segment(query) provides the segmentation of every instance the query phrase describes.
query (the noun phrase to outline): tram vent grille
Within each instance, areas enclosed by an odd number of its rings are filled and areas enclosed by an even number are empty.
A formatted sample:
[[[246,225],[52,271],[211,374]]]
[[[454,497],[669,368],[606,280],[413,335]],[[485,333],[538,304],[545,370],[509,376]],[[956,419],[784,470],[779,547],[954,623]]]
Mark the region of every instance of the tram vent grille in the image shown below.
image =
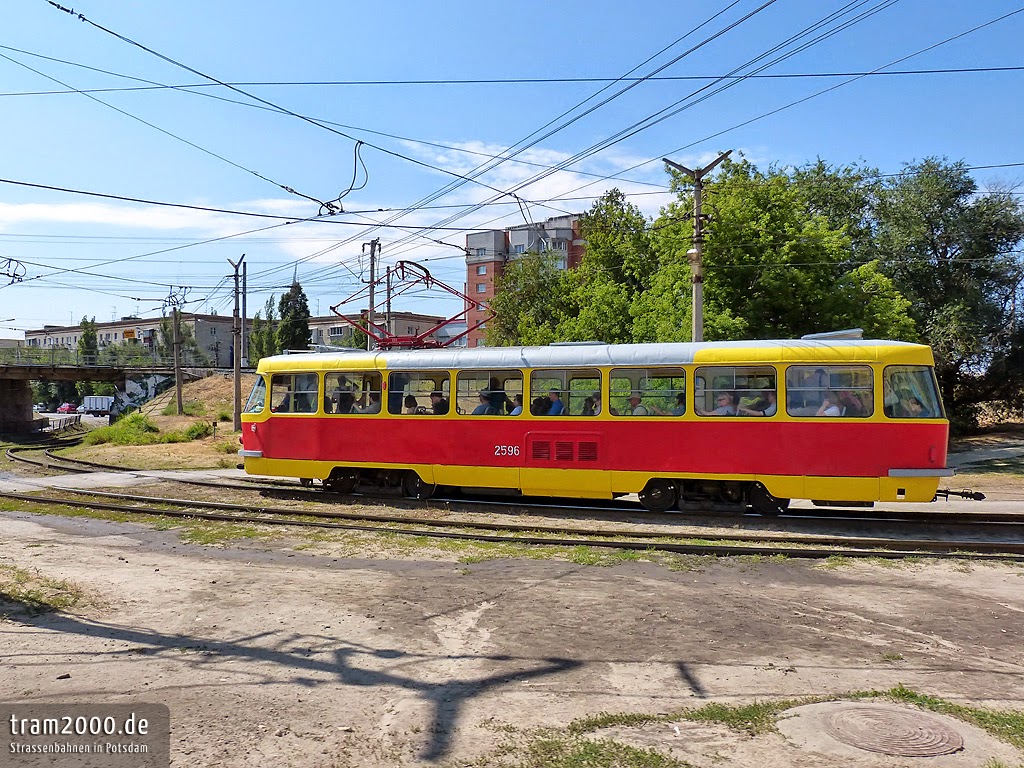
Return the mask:
[[[574,445],[572,442],[564,441],[556,441],[555,446],[555,460],[560,461],[572,461],[574,458]]]
[[[546,441],[537,441],[532,444],[532,458],[536,460],[550,460],[551,456],[551,443]]]
[[[598,455],[598,448],[596,442],[580,442],[578,445],[578,453],[577,457],[579,461],[586,461],[590,462],[597,461]]]

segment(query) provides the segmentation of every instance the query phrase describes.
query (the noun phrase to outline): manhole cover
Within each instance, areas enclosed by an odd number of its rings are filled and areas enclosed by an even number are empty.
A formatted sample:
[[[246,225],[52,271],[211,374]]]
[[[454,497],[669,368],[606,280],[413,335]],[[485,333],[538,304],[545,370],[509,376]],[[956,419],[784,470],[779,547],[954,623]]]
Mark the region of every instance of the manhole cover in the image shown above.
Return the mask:
[[[825,721],[824,728],[830,736],[848,745],[873,752],[896,756],[925,757],[951,754],[964,748],[962,736],[937,719],[909,710],[895,710],[867,705],[851,705],[832,712]]]

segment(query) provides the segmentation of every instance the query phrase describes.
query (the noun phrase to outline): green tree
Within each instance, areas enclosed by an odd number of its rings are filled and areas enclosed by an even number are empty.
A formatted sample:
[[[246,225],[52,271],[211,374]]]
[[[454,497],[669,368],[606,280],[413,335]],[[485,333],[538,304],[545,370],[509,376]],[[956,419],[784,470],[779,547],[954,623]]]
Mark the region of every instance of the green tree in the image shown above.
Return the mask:
[[[307,298],[297,280],[292,283],[289,290],[280,297],[279,309],[280,320],[276,333],[278,350],[307,350],[311,340],[311,335],[308,323],[310,316]]]
[[[872,252],[869,202],[873,198],[859,183],[863,176],[847,168],[835,171],[819,162],[808,169],[793,171],[771,168],[764,173],[745,160],[726,160],[714,180],[706,185],[708,219],[703,250],[705,339],[794,338],[808,333],[862,326],[872,335],[888,338],[914,338],[914,329],[899,312],[905,303],[898,290],[874,269],[859,261]],[[683,276],[684,259],[693,242],[691,181],[673,171],[673,185],[680,198],[667,207],[656,225],[656,243],[662,255],[661,266],[676,281]],[[655,285],[671,299],[674,280],[655,280]],[[681,288],[690,289],[688,276]]]
[[[364,331],[358,328],[352,328],[352,333],[341,338],[338,343],[341,346],[354,349],[367,349],[368,336]]]
[[[558,331],[561,324],[575,313],[571,298],[572,275],[559,267],[556,255],[549,253],[541,254],[529,253],[508,263],[497,281],[496,294],[490,305],[496,315],[487,328],[487,343],[492,346],[525,345],[542,345],[561,340]]]
[[[580,220],[580,232],[587,245],[582,261],[575,273],[566,282],[571,288],[572,311],[557,332],[561,340],[602,340],[611,343],[628,343],[638,339],[633,320],[639,314],[637,306],[643,304],[641,298],[651,287],[657,271],[658,258],[653,249],[647,221],[639,209],[626,201],[624,194],[617,189],[612,189],[596,201]]]
[[[101,365],[120,366],[131,368],[150,366],[154,364],[153,355],[142,345],[133,340],[111,343],[101,350],[99,360]]]
[[[84,315],[80,323],[81,332],[77,344],[79,362],[84,365],[95,365],[98,360],[98,344],[97,325],[94,316],[91,321]],[[81,381],[76,383],[76,393],[78,398],[82,399],[95,393],[95,383],[90,381]]]
[[[930,158],[905,166],[905,173],[884,186],[877,203],[877,245],[883,267],[899,291],[911,301],[909,312],[936,354],[937,374],[947,407],[958,426],[966,429],[974,424],[976,405],[986,400],[1012,398],[1024,372],[1015,362],[1017,339],[1014,309],[1024,274],[1015,253],[1024,238],[1024,209],[1012,195],[1002,192],[980,193],[963,162],[951,163],[945,159]]]
[[[94,316],[90,321],[87,317],[83,316],[80,322],[81,334],[78,340],[77,345],[80,359],[83,364],[88,365],[95,364],[98,357],[98,345],[97,324]]]
[[[179,326],[181,346],[180,352],[182,366],[206,366],[211,361],[205,351],[200,348],[195,338],[194,326],[184,321],[183,316]],[[174,349],[174,339],[173,316],[165,316],[160,319],[154,346],[154,351],[162,363],[169,364],[173,363]],[[128,344],[136,344],[144,353],[145,349],[134,340],[130,340]]]
[[[255,366],[264,357],[275,355],[280,351],[277,345],[277,322],[275,297],[272,295],[267,301],[264,308],[265,319],[261,317],[259,312],[255,313],[249,333],[248,361],[251,366]]]

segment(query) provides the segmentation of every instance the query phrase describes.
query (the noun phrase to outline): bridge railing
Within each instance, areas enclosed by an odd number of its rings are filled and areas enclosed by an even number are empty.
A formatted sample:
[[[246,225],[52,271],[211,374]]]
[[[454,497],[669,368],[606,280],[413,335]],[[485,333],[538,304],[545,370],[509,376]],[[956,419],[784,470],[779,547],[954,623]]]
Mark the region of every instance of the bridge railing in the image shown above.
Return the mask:
[[[47,431],[58,432],[79,424],[81,421],[81,414],[71,414],[64,416],[48,417],[49,425]]]
[[[85,354],[75,349],[60,347],[16,347],[12,348],[0,348],[0,365],[83,366],[110,367],[114,368],[137,367],[150,367],[173,368],[173,357],[146,353],[144,349],[130,355],[121,354],[109,355],[101,351],[99,354]],[[183,361],[183,365],[194,365],[189,361]]]

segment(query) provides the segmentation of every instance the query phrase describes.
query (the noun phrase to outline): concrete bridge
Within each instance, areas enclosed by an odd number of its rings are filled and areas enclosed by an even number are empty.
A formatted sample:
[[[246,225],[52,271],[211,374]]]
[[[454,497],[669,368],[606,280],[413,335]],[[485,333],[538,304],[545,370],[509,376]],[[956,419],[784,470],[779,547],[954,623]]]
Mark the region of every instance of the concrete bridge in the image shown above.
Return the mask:
[[[19,434],[31,432],[33,428],[33,399],[30,381],[90,381],[113,382],[119,390],[124,391],[126,377],[140,375],[174,375],[174,367],[161,360],[154,360],[151,365],[145,362],[129,364],[100,365],[94,360],[83,360],[72,350],[34,350],[22,348],[0,350],[0,433]]]

